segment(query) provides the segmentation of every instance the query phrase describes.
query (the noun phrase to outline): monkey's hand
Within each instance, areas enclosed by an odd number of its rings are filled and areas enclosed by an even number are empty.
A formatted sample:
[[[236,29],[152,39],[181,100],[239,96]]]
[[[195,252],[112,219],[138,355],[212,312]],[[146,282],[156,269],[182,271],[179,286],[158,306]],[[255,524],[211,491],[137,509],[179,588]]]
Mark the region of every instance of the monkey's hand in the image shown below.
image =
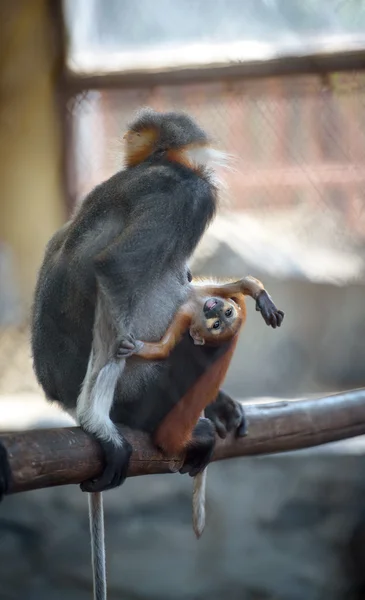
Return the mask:
[[[218,434],[222,439],[226,438],[227,434],[234,430],[237,437],[244,437],[247,433],[247,426],[244,411],[241,403],[234,400],[222,391],[220,391],[216,400],[205,409],[205,416],[212,421]]]
[[[210,420],[205,418],[200,418],[193,431],[192,440],[189,444],[186,454],[184,463],[180,471],[181,475],[187,473],[192,477],[195,476],[206,468],[212,457],[215,446],[215,432],[214,427]]]
[[[258,296],[256,300],[256,310],[260,311],[267,325],[271,326],[273,328],[280,327],[282,322],[284,318],[284,312],[277,309],[266,290],[262,290]]]
[[[143,346],[143,342],[135,339],[135,337],[131,334],[127,334],[126,336],[117,342],[116,357],[118,359],[125,359],[131,356],[139,351]]]
[[[0,441],[0,503],[9,488],[11,477],[11,471],[7,453],[6,449]]]

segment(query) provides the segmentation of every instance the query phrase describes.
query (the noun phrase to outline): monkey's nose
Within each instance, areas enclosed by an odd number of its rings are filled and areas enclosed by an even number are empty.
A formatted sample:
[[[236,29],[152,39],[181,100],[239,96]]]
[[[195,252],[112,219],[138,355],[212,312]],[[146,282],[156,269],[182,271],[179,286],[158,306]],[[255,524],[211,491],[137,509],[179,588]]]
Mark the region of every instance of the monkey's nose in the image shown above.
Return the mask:
[[[213,309],[216,306],[217,302],[217,301],[213,299],[210,299],[206,301],[205,306],[206,309],[209,310]]]

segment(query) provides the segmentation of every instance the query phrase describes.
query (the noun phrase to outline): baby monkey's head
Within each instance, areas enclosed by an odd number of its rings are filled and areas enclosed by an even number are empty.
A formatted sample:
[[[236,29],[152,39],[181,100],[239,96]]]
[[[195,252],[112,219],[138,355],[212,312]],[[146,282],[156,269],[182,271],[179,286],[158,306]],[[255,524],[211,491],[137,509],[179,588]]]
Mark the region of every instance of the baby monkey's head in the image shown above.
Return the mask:
[[[206,343],[210,345],[217,345],[232,338],[239,330],[242,324],[244,316],[240,308],[232,299],[228,300],[218,297],[210,297],[205,300],[202,311],[194,321],[190,329],[190,334],[196,345],[202,345]]]

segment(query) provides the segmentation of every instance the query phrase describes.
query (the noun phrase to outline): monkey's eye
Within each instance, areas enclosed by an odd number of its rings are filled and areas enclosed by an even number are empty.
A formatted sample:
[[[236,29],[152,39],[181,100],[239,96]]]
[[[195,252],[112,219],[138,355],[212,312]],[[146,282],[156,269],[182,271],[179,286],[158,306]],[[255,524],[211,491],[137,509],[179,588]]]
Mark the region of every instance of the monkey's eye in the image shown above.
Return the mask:
[[[213,324],[213,329],[218,329],[220,326],[220,322],[219,320],[217,321]]]
[[[230,308],[226,310],[225,315],[226,317],[230,317],[232,314],[232,309]]]

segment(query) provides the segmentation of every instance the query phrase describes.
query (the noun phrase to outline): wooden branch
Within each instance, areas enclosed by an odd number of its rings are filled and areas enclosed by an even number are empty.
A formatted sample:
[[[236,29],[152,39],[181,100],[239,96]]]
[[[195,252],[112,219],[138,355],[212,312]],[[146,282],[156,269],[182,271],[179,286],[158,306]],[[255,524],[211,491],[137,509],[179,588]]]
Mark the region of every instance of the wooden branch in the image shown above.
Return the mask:
[[[318,399],[295,401],[283,401],[260,404],[245,405],[249,433],[247,437],[238,439],[231,437],[224,440],[218,440],[213,460],[220,460],[233,457],[281,452],[313,446],[365,434],[365,388]],[[75,484],[98,475],[102,467],[102,457],[98,445],[78,427],[35,430],[22,432],[0,433],[0,442],[7,448],[13,479],[9,494],[13,493],[65,484]],[[133,446],[134,450],[130,465],[129,476],[175,472],[181,467],[183,460],[181,456],[166,458],[151,445],[147,435],[120,428]]]

